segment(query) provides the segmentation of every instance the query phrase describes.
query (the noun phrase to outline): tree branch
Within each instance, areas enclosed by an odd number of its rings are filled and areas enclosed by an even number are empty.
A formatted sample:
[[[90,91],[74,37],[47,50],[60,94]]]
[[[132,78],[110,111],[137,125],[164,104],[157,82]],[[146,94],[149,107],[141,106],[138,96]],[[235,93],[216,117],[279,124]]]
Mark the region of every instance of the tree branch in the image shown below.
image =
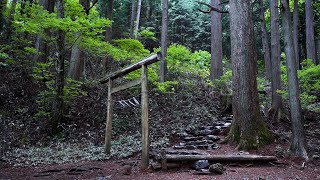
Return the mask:
[[[98,1],[99,0],[94,0],[92,4],[88,9],[88,11],[93,8]]]
[[[229,0],[227,0],[225,1],[220,3],[219,5],[228,4],[229,2]]]
[[[199,8],[197,8],[197,10],[203,13],[207,13],[207,14],[211,13],[211,9],[209,9],[206,11],[203,10]]]
[[[199,4],[204,5],[210,8],[209,9],[208,11],[203,11],[205,10],[197,9],[201,12],[206,13],[211,13],[209,12],[214,11],[220,13],[230,13],[227,11],[223,11],[210,5],[211,4],[203,3],[205,2],[195,1]]]

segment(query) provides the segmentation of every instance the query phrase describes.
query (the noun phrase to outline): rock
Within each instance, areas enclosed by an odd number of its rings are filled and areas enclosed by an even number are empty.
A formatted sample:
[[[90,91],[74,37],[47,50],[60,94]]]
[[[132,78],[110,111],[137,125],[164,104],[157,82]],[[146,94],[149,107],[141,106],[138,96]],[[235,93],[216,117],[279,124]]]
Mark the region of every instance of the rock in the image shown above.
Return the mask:
[[[189,137],[184,137],[183,140],[188,141],[195,141],[199,139],[200,138],[196,137],[188,136]]]
[[[209,166],[209,171],[216,174],[223,174],[226,169],[225,168],[222,164],[218,163],[214,164],[213,164]]]
[[[231,125],[231,123],[225,123],[223,126],[223,128],[229,128]]]
[[[204,145],[197,145],[197,148],[200,149],[208,149],[208,145],[206,144],[202,144]]]
[[[276,146],[274,151],[276,156],[279,157],[284,157],[285,153],[285,149],[282,147],[278,145]]]
[[[218,149],[220,147],[216,145],[218,144],[209,144],[208,146],[208,150]]]
[[[123,175],[130,175],[132,172],[132,167],[128,165],[124,165],[126,166],[123,166],[122,171],[121,171]]]
[[[151,164],[151,168],[154,170],[160,170],[162,168],[160,163],[156,162],[152,162]]]
[[[199,170],[204,169],[208,167],[209,167],[209,163],[208,160],[199,160],[197,161],[192,164],[192,168],[196,170]]]
[[[311,157],[315,160],[320,160],[320,156],[318,155],[314,155]]]
[[[207,134],[206,139],[210,140],[214,142],[216,142],[220,140],[220,138],[214,135],[208,135]]]
[[[193,131],[194,133],[195,127],[189,127],[191,126],[187,127],[185,131],[190,134],[192,134]]]
[[[179,143],[179,144],[172,147],[175,149],[181,149],[185,148],[185,145],[187,144],[183,143]]]
[[[191,150],[196,149],[196,146],[192,145],[187,145],[186,144],[185,149]]]
[[[185,137],[189,136],[188,135],[188,133],[184,132],[182,133],[178,133],[177,135],[182,138]]]

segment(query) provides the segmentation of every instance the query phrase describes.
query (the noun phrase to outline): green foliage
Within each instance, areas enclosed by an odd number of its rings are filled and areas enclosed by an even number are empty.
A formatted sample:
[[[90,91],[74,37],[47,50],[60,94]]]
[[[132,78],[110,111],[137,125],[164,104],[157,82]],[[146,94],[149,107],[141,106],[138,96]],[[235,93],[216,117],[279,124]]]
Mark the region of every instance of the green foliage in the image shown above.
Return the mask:
[[[168,81],[161,83],[162,82],[157,82],[153,83],[156,85],[156,90],[157,90],[163,93],[171,93],[175,92],[175,90],[174,86],[175,86],[179,83],[176,81]]]
[[[151,30],[153,28],[148,27],[146,28],[141,28],[141,31],[139,33],[139,39],[142,41],[146,41],[148,40],[155,41],[158,39],[155,37],[155,33]]]
[[[209,52],[200,50],[193,53],[186,47],[182,45],[174,44],[173,44],[168,47],[166,60],[167,62],[168,70],[173,73],[185,73],[189,74],[198,75],[204,78],[208,77],[209,73],[210,59],[211,57]],[[156,52],[161,50],[159,49],[155,49]]]
[[[58,30],[63,30],[66,34],[66,38],[67,42],[71,47],[78,38],[76,35],[77,32],[81,32],[81,44],[84,49],[90,51],[95,51],[96,49],[100,49],[102,54],[106,52],[105,48],[111,47],[104,43],[103,31],[104,32],[104,28],[111,25],[111,21],[104,18],[101,18],[95,8],[92,8],[89,15],[86,15],[83,10],[83,8],[78,1],[74,0],[67,0],[65,3],[65,18],[57,18],[56,12],[50,13],[44,10],[42,6],[35,4],[31,6],[27,6],[29,13],[21,15],[22,14],[17,13],[15,17],[14,25],[17,33],[21,33],[25,32],[34,35],[40,35],[49,42],[53,43],[55,42],[55,38],[48,36],[48,32],[55,32]]]
[[[302,69],[298,71],[298,76],[301,92],[300,96],[302,108],[320,112],[320,104],[317,104],[316,102],[320,95],[319,93],[320,91],[320,65],[316,65],[309,59],[308,59],[302,62]],[[281,70],[282,74],[281,76],[285,86],[287,87],[288,85],[288,79],[286,71],[286,66],[281,66]],[[278,92],[282,94],[284,98],[288,99],[288,91],[286,90],[278,90]]]
[[[232,92],[231,93],[232,85],[232,70],[228,69],[229,70],[225,70],[223,75],[218,79],[214,80],[213,83],[215,89],[220,91],[220,93],[225,94],[231,94]]]
[[[122,54],[126,54],[127,55],[127,59],[125,60],[131,60],[131,62],[137,62],[139,61],[150,54],[150,52],[144,48],[143,44],[137,40],[131,39],[117,39],[119,40],[114,40],[114,41],[119,49],[121,49],[120,53]]]
[[[53,109],[51,109],[55,100],[56,96],[55,82],[54,75],[50,69],[54,68],[54,64],[51,62],[47,63],[37,63],[37,64],[34,68],[32,76],[41,84],[44,84],[45,89],[39,92],[37,101],[38,109],[37,113],[35,114],[35,118],[51,118],[52,116]],[[75,97],[86,96],[86,92],[81,89],[82,84],[84,83],[67,78],[66,83],[64,87],[64,101],[66,105],[67,106],[71,104],[73,99],[77,98]]]

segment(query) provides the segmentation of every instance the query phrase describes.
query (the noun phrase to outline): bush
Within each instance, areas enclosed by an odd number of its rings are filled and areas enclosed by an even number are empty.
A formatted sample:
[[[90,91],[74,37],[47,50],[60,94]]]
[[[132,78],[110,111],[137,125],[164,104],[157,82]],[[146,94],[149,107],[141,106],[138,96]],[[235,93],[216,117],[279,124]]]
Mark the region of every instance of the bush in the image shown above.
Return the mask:
[[[302,69],[298,71],[298,76],[300,87],[301,93],[300,95],[302,108],[305,109],[313,111],[320,112],[320,103],[317,103],[318,98],[319,100],[320,94],[320,65],[316,65],[309,59],[308,59],[302,62]],[[282,76],[282,80],[286,88],[288,85],[288,78],[286,72],[286,66],[281,66]],[[288,99],[288,94],[287,90],[279,90],[278,92],[282,94],[285,99]]]

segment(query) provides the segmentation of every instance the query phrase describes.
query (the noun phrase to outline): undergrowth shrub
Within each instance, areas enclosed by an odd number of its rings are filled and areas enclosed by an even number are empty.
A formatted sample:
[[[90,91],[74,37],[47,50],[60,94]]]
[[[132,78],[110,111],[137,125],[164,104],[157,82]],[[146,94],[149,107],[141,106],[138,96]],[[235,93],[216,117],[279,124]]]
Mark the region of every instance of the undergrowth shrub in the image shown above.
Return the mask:
[[[320,112],[320,105],[319,101],[320,93],[320,65],[316,65],[309,59],[308,59],[302,62],[302,69],[298,71],[298,76],[300,87],[300,96],[302,108],[305,109],[317,112]],[[285,90],[278,90],[278,92],[282,94],[285,99],[288,99],[288,93],[287,89],[288,83],[288,79],[286,71],[286,66],[281,65],[281,69],[282,75],[281,75],[283,83],[285,87]]]

